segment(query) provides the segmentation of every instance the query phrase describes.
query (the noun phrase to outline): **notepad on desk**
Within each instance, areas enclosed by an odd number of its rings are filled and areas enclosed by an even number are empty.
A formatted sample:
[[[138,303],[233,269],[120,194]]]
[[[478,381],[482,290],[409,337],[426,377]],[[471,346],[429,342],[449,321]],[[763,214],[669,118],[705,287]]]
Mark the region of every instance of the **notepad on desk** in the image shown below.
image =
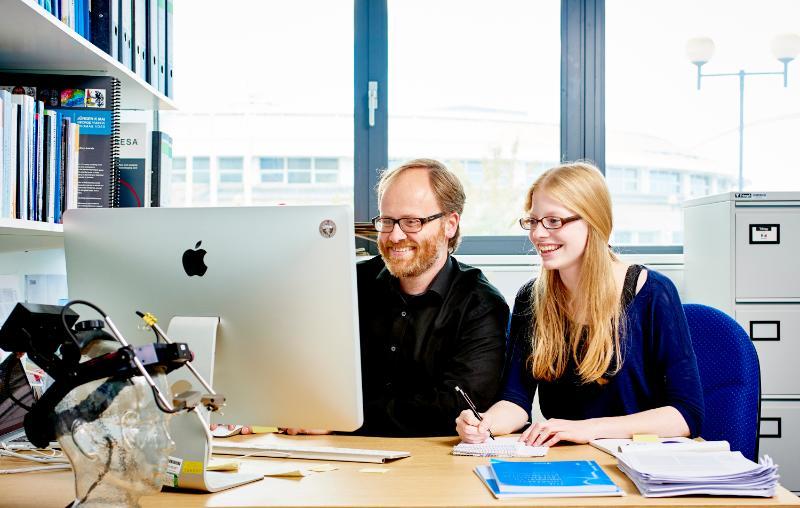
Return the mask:
[[[540,446],[529,446],[520,441],[515,437],[503,437],[477,444],[473,444],[461,442],[453,448],[452,455],[463,456],[500,457],[540,457],[546,455],[548,447]]]
[[[568,497],[621,496],[625,493],[616,486],[598,464],[594,461],[519,462],[492,460],[490,464],[476,467],[475,472],[495,497],[499,499],[517,497]]]

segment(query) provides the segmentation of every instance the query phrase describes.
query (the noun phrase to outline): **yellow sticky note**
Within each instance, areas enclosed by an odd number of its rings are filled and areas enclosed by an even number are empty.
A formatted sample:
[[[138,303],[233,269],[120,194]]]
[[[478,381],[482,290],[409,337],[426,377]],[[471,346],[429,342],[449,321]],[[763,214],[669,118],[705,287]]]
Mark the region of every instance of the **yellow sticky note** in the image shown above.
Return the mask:
[[[631,437],[633,442],[649,443],[655,443],[660,442],[658,435],[648,434],[635,434]]]
[[[359,470],[359,472],[364,473],[373,473],[382,474],[386,473],[391,470],[387,468],[383,468],[375,467],[373,468],[363,468]]]
[[[211,459],[206,467],[207,471],[238,471],[240,466],[240,462],[236,460]]]
[[[251,426],[251,430],[253,434],[273,433],[277,433],[278,432],[278,428],[276,427],[262,426]]]
[[[330,464],[321,464],[319,465],[313,465],[306,468],[307,470],[315,472],[326,472],[333,471],[338,469],[339,468]]]
[[[181,470],[182,473],[187,474],[203,474],[203,463],[196,461],[184,461]]]

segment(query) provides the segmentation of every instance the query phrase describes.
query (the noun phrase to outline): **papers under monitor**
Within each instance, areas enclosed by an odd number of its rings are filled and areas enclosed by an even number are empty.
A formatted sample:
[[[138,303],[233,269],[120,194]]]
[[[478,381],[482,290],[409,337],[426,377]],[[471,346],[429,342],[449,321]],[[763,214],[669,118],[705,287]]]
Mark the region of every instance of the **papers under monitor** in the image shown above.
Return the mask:
[[[501,437],[493,440],[489,439],[483,443],[475,444],[471,444],[462,442],[453,447],[452,454],[458,456],[506,457],[541,457],[546,455],[548,447],[540,446],[528,446],[521,442],[515,437]]]
[[[214,440],[212,450],[216,454],[242,456],[321,460],[375,463],[381,463],[410,456],[410,452],[404,451],[362,449],[302,445],[292,440],[283,440],[274,435],[274,439],[262,440],[252,444],[245,441],[234,442]]]

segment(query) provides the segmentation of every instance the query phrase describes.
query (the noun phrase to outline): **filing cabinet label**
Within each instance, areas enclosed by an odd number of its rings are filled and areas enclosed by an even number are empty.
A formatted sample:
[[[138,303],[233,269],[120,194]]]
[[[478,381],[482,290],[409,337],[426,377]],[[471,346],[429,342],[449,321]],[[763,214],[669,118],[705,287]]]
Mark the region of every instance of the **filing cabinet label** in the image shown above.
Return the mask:
[[[749,224],[749,244],[780,244],[780,224]]]
[[[781,425],[781,418],[771,417],[763,417],[760,419],[759,430],[759,438],[782,438]]]
[[[780,341],[780,321],[774,320],[776,321],[749,321],[749,333],[752,341]]]

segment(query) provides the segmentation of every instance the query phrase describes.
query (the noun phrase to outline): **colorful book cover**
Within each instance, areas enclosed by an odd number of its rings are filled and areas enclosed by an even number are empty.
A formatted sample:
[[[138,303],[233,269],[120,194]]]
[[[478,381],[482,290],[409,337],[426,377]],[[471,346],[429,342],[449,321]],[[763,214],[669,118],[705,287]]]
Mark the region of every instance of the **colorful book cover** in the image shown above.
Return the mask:
[[[59,122],[66,117],[73,124],[80,126],[79,137],[80,154],[77,169],[77,206],[82,208],[113,207],[118,205],[118,174],[119,100],[120,89],[118,79],[106,76],[0,73],[0,86],[25,87],[26,94],[44,102],[45,109],[55,111]]]
[[[581,492],[616,492],[618,488],[598,464],[591,460],[572,461],[532,462],[533,461],[515,462],[497,460],[492,460],[491,465],[500,492],[515,493],[535,493],[539,492],[556,493]]]

